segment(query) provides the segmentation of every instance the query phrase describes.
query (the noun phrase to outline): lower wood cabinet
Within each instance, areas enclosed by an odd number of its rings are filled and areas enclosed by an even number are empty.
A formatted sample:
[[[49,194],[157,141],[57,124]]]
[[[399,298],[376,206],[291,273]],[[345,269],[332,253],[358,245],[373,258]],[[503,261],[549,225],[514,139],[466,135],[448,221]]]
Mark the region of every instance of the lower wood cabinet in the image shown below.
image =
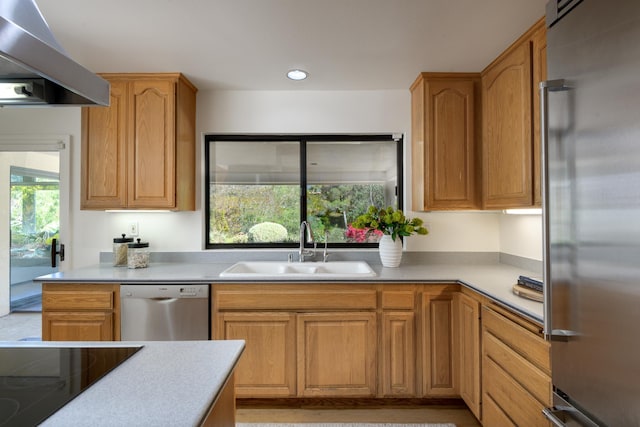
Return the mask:
[[[212,330],[214,339],[244,339],[246,348],[235,371],[235,391],[240,398],[290,398],[294,397],[359,398],[461,398],[484,426],[550,426],[540,411],[551,404],[550,344],[542,338],[539,325],[458,284],[360,283],[260,283],[216,284],[212,287]],[[61,283],[44,283],[43,287],[42,340],[87,341],[111,341],[120,339],[119,284]]]
[[[538,326],[496,305],[484,305],[482,309],[482,397],[483,407],[482,420],[484,426],[550,426],[550,422],[542,415],[542,409],[551,406],[552,395],[550,361],[550,344],[542,338]]]
[[[460,396],[465,402],[476,418],[481,419],[481,356],[480,343],[481,339],[480,318],[480,302],[461,292],[456,294],[455,299],[456,304],[454,316],[454,329],[455,357],[457,364],[458,389]]]
[[[423,397],[454,397],[458,395],[456,366],[454,362],[454,333],[453,328],[454,292],[460,288],[456,285],[427,285],[422,295],[422,332],[421,336],[423,345]]]
[[[349,396],[374,397],[376,393],[376,371],[377,333],[375,312],[330,312],[328,313],[298,313],[297,318],[297,363],[298,395],[303,397],[322,396]]]
[[[380,358],[380,389],[378,394],[384,397],[416,397],[417,372],[416,368],[417,358],[416,314],[417,286],[396,284],[382,287],[381,298],[382,320],[379,329],[381,329],[379,350]]]
[[[236,392],[238,397],[290,397],[296,395],[296,386],[295,315],[291,313],[273,312],[260,312],[232,312],[219,314],[217,325],[214,334],[214,339],[242,339],[246,341],[245,349],[235,371]]]
[[[280,284],[252,284],[230,285],[214,285],[212,302],[214,339],[244,339],[246,343],[245,351],[236,370],[236,392],[239,397],[375,397],[377,390],[377,295],[375,285],[306,284],[302,285]]]
[[[50,284],[44,283],[42,289],[42,340],[47,341],[111,341],[120,339],[119,296],[119,284]]]

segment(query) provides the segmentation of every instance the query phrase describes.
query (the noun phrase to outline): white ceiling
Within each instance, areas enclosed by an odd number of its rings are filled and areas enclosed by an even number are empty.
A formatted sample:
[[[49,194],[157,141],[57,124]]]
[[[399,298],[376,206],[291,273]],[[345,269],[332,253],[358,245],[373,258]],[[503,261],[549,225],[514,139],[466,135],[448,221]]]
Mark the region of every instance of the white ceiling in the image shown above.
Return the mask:
[[[545,0],[35,0],[58,41],[72,58],[94,72],[183,72],[199,89],[264,90],[387,90],[408,89],[420,71],[480,71],[522,33],[544,14]],[[305,82],[293,82],[285,79],[287,69],[298,67],[307,70],[311,75]]]

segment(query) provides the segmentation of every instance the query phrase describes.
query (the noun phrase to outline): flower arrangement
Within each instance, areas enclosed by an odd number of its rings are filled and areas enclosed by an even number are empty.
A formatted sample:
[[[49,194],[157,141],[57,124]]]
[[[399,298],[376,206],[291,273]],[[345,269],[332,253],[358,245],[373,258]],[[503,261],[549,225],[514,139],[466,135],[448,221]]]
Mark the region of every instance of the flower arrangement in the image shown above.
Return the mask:
[[[347,242],[364,243],[377,243],[380,238],[383,234],[382,232],[378,230],[363,229],[355,228],[351,223],[347,229],[345,233],[345,237],[347,238]]]
[[[423,226],[423,221],[419,218],[408,219],[400,209],[396,210],[390,207],[379,209],[374,206],[370,206],[366,214],[361,215],[352,223],[352,227],[356,229],[364,229],[368,231],[379,232],[386,235],[390,235],[394,242],[398,236],[409,236],[415,233],[420,235],[424,235],[428,234],[428,230]]]

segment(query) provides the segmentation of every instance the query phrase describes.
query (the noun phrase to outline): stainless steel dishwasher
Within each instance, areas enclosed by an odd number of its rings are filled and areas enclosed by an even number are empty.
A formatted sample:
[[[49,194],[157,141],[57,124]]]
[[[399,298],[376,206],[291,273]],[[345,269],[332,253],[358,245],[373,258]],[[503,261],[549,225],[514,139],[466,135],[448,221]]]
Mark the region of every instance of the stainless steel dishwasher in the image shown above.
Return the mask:
[[[208,340],[210,335],[209,294],[209,285],[197,284],[154,284],[124,284],[120,286],[121,306],[121,341],[166,341],[189,340]]]

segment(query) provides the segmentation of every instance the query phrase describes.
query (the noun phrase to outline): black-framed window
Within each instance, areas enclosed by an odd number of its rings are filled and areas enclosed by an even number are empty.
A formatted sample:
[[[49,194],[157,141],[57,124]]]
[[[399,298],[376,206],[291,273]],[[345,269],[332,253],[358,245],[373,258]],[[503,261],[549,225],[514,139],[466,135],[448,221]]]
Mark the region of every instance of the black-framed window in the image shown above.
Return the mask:
[[[375,247],[380,236],[355,230],[350,225],[357,216],[365,213],[370,205],[402,207],[402,180],[403,138],[394,134],[292,135],[288,134],[242,135],[207,134],[204,138],[205,148],[205,207],[206,217],[205,236],[206,248],[286,248],[298,246],[301,221],[310,222],[317,244],[324,244],[326,238],[330,247]]]

